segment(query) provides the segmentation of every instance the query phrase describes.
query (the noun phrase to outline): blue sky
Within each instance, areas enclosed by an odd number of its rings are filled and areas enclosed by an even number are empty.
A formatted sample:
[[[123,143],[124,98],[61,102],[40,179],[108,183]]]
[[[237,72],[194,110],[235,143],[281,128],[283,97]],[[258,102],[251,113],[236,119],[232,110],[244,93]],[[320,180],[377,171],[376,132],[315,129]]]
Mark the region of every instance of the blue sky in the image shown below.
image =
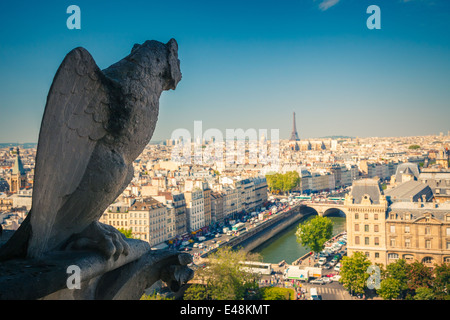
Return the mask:
[[[169,138],[173,130],[184,127],[192,132],[194,121],[203,120],[203,130],[210,128],[226,129],[231,128],[280,129],[280,138],[288,138],[291,130],[292,112],[296,112],[300,139],[330,135],[371,136],[404,136],[446,133],[450,127],[450,2],[446,0],[378,0],[214,1],[81,1],[49,1],[39,4],[4,0],[0,5],[0,142],[36,142],[47,94],[54,75],[65,54],[79,45],[90,51],[100,68],[104,68],[126,56],[134,44],[150,39],[166,42],[173,37],[178,41],[183,78],[176,90],[163,93],[160,105],[160,114],[153,141]],[[81,30],[70,30],[66,28],[67,6],[75,4],[81,8]],[[381,8],[381,30],[370,30],[366,27],[367,7],[374,4]]]

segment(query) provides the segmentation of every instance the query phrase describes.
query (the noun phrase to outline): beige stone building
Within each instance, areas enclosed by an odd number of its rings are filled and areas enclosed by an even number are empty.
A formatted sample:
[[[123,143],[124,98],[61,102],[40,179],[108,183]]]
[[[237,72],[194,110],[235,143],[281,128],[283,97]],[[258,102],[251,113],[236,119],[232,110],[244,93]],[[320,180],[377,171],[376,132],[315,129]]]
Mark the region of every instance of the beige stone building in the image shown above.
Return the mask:
[[[134,237],[148,242],[153,246],[168,240],[167,234],[166,223],[167,210],[166,206],[152,197],[139,199],[129,207],[129,226],[131,229]]]
[[[373,263],[386,263],[387,244],[385,239],[386,229],[386,215],[388,204],[385,197],[382,193],[377,181],[369,178],[353,182],[352,192],[346,196],[344,204],[345,206],[347,229],[347,245],[348,255],[350,256],[357,251],[363,252]]]
[[[443,203],[419,201],[415,202],[399,202],[389,203],[376,180],[366,179],[354,182],[351,193],[345,197],[345,210],[347,218],[348,250],[348,256],[357,251],[363,252],[373,263],[381,263],[386,265],[400,259],[404,259],[409,262],[419,261],[432,268],[435,264],[450,263],[450,203]]]
[[[223,222],[225,217],[224,214],[224,194],[220,192],[214,191],[212,192],[211,193],[211,221],[213,224],[216,223],[221,223]]]
[[[434,267],[434,264],[450,263],[450,203],[422,202],[399,202],[391,205],[388,210],[386,223],[387,258],[386,263],[391,263],[398,259],[404,259],[411,262],[416,260],[430,267]]]
[[[111,204],[108,208],[99,219],[99,222],[111,225],[117,229],[123,229],[127,230],[130,229],[129,209],[129,205],[124,202],[116,202]]]

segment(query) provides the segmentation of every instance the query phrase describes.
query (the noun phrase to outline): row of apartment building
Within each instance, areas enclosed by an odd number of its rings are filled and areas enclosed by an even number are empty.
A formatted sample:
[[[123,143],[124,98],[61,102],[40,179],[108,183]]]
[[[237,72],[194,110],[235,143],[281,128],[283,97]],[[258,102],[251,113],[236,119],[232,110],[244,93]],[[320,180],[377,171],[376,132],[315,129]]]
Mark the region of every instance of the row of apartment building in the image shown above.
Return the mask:
[[[175,190],[154,190],[152,195],[147,194],[138,196],[122,197],[116,202],[109,206],[100,219],[100,222],[109,224],[119,229],[131,230],[134,237],[148,242],[153,246],[160,244],[168,240],[183,239],[194,233],[207,231],[210,227],[223,224],[226,220],[243,211],[249,212],[261,208],[267,201],[267,183],[265,177],[257,177],[237,180],[228,181],[210,186],[207,182],[201,179],[186,179],[183,191]]]
[[[382,180],[389,180],[396,172],[398,167],[401,163],[392,162],[384,163],[361,161],[359,165],[351,164],[338,163],[330,165],[326,163],[322,168],[318,167],[311,169],[304,167],[299,167],[295,165],[290,165],[284,166],[282,171],[284,172],[292,170],[298,171],[301,178],[300,190],[303,192],[315,192],[332,190],[343,187],[351,186],[354,181],[363,178],[373,178],[377,177]]]

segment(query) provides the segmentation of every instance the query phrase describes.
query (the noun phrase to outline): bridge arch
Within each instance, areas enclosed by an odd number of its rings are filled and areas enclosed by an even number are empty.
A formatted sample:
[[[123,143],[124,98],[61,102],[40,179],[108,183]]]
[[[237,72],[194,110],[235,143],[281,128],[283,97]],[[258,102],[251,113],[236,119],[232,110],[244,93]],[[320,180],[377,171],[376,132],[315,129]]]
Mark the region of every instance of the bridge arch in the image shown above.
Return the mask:
[[[345,217],[346,219],[346,214],[344,210],[341,209],[343,208],[334,208],[333,207],[326,209],[322,214],[322,216],[340,217]]]
[[[320,213],[316,208],[309,206],[305,206],[299,211],[302,213],[306,216],[316,215],[320,215]]]
[[[305,208],[309,208],[315,210],[319,216],[333,216],[346,217],[347,215],[346,211],[343,205],[335,204],[326,204],[306,203],[308,204],[304,204]]]

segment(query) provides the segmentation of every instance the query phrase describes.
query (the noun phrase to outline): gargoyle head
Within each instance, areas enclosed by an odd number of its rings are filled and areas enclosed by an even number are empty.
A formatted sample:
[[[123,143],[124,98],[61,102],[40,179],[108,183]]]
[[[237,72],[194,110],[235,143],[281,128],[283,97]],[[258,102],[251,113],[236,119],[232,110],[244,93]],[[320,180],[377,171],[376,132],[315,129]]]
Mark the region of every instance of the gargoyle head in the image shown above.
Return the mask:
[[[157,41],[149,40],[140,45],[135,43],[130,54],[127,59],[136,63],[143,67],[150,72],[159,72],[165,82],[163,85],[163,90],[175,89],[182,76],[180,68],[180,61],[178,58],[178,45],[175,39],[171,39],[165,44]]]

